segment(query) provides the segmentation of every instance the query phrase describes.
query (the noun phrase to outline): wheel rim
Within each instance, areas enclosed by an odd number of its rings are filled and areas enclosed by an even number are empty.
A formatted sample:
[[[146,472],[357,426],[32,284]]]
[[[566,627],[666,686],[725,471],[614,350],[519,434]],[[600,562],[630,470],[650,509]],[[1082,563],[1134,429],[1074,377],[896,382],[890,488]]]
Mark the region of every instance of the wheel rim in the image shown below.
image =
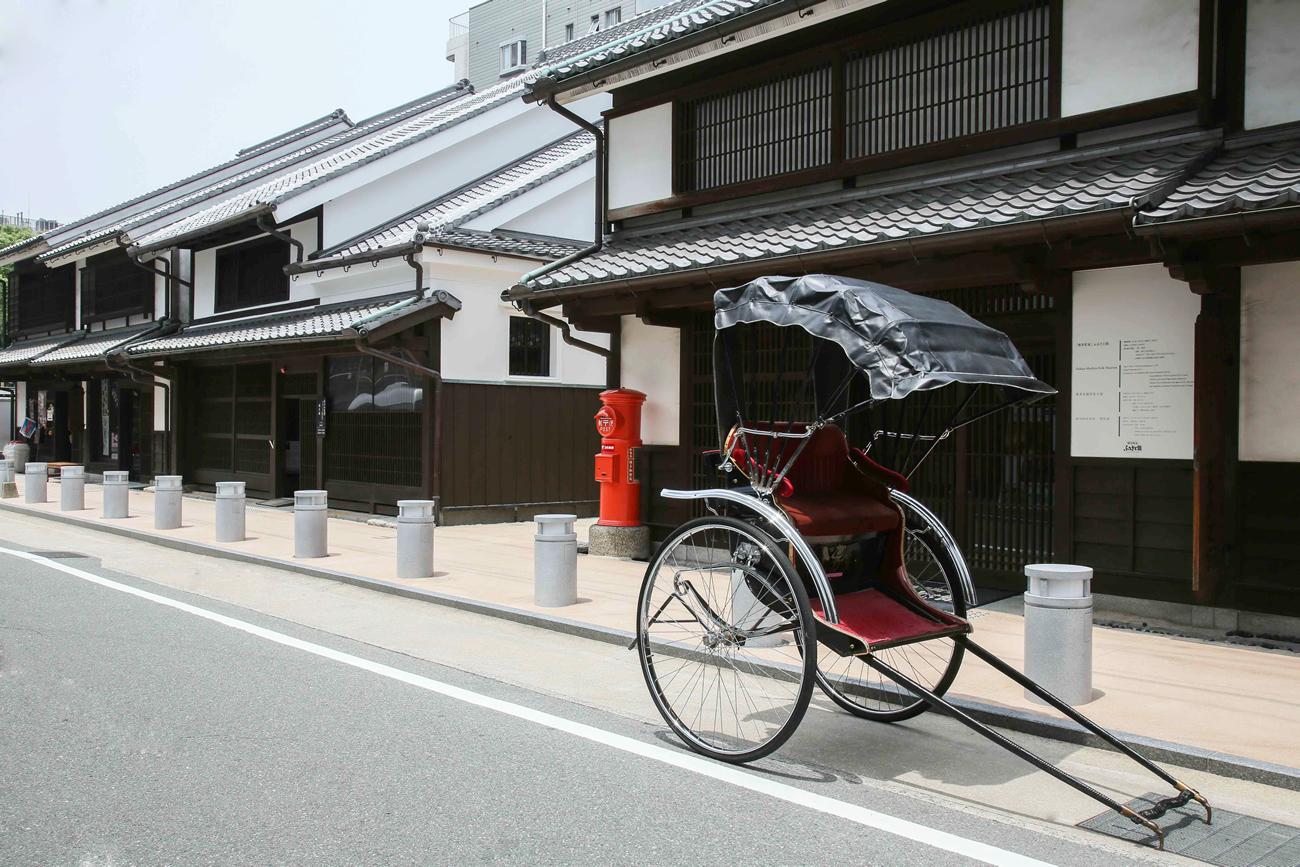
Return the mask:
[[[765,541],[755,534],[726,524],[706,524],[691,528],[665,546],[650,567],[640,600],[638,624],[642,660],[653,699],[668,722],[689,744],[710,753],[735,757],[757,751],[781,736],[803,711],[808,673],[802,650],[810,623],[801,611],[788,574]]]
[[[831,652],[819,653],[819,678],[822,684],[856,707],[869,714],[885,717],[911,712],[926,702],[897,685],[857,657],[843,657]],[[932,548],[922,537],[930,530],[908,528],[904,534],[904,561],[906,574],[914,590],[929,604],[939,609],[960,614],[964,612],[944,565]],[[952,661],[958,650],[952,638],[938,638],[878,651],[873,656],[932,692],[940,693],[946,688]]]

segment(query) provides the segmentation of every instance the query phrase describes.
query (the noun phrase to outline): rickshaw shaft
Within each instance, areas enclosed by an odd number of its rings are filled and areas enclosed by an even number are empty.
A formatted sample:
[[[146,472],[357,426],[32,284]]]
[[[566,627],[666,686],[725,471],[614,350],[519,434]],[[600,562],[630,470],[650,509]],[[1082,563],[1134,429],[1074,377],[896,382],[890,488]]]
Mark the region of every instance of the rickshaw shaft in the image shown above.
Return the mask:
[[[860,657],[871,667],[924,700],[936,709],[948,714],[969,728],[1045,772],[1138,824],[1146,826],[1156,834],[1159,848],[1164,849],[1164,834],[1158,826],[1089,785],[1028,750],[989,727],[872,655]]]

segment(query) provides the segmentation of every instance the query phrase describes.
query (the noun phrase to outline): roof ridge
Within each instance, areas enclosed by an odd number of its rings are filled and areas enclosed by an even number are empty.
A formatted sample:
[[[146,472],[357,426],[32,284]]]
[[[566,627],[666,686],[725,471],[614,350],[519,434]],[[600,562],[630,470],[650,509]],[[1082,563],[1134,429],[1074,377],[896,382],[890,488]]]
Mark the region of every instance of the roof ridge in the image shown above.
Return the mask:
[[[268,149],[278,143],[309,131],[326,124],[327,121],[342,120],[350,127],[353,125],[343,108],[336,108],[334,111],[287,131],[236,151],[236,157],[245,157],[251,155],[260,150]]]

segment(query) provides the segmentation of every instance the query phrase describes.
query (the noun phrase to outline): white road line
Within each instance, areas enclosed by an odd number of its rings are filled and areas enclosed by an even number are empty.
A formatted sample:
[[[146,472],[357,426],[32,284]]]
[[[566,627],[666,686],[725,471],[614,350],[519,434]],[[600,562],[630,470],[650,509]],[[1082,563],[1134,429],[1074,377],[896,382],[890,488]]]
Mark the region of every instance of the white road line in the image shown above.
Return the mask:
[[[1051,867],[1046,862],[859,806],[810,792],[689,753],[672,750],[479,693],[326,647],[106,578],[31,553],[0,547],[0,553],[31,561],[84,580],[236,629],[257,637],[414,686],[456,700],[524,720],[768,796],[940,849],[990,864],[1024,867]]]

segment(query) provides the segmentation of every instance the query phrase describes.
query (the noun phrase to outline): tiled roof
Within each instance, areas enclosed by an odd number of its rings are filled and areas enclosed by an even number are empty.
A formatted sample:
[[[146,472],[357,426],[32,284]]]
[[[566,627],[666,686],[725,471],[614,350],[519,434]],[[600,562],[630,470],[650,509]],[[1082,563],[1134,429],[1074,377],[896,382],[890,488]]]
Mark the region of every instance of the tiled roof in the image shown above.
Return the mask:
[[[471,93],[445,104],[439,104],[398,124],[390,124],[373,136],[354,139],[347,147],[334,149],[322,158],[285,172],[137,240],[136,244],[141,248],[154,249],[163,247],[176,238],[200,232],[209,227],[243,218],[261,209],[272,206],[294,195],[405,147],[416,143],[518,97],[523,87],[523,78],[512,78],[477,93]]]
[[[455,102],[465,91],[460,87],[452,86],[351,127],[336,134],[313,142],[268,162],[256,164],[247,170],[130,216],[82,236],[64,240],[55,247],[41,255],[42,260],[53,259],[77,250],[97,244],[205,200],[234,193],[251,183],[311,159],[313,165],[333,160],[355,141],[379,138],[393,131],[390,127],[443,105]]]
[[[79,340],[54,349],[31,360],[31,364],[38,366],[61,364],[93,360],[104,358],[114,349],[154,327],[152,324],[146,326],[92,333]]]
[[[1037,163],[985,168],[962,174],[839,193],[796,206],[776,205],[740,216],[704,218],[670,225],[614,234],[600,252],[538,278],[529,288],[554,289],[793,256],[1017,223],[1129,207],[1133,199],[1170,181],[1208,146],[1199,140],[1133,149],[1110,149],[1040,158]]]
[[[58,227],[52,234],[61,240],[57,245],[58,249],[82,246],[83,239],[98,239],[116,234],[116,226],[92,233],[70,239],[66,237],[71,230],[92,221],[130,207],[173,189],[189,184],[206,176],[232,167],[294,141],[319,132],[335,125],[342,125],[344,131],[352,127],[343,110],[339,109],[328,114],[255,145],[239,150],[235,157],[218,165],[208,168]],[[134,214],[123,214],[117,225],[129,219]]]
[[[0,248],[0,266],[24,259],[38,252],[37,248],[45,249],[42,245],[47,245],[47,238],[42,234],[38,234]]]
[[[548,261],[558,259],[582,249],[586,244],[565,239],[529,236],[502,231],[484,232],[465,230],[451,230],[430,238],[425,243],[434,246],[445,246],[450,248],[476,250],[503,255],[511,255]]]
[[[550,83],[562,81],[582,73],[591,72],[608,64],[710,28],[716,29],[753,11],[779,4],[789,4],[790,0],[679,0],[643,13],[618,26],[562,46],[560,50],[548,49],[545,68],[541,70],[541,80]]]
[[[436,245],[442,236],[451,234],[465,223],[593,159],[595,143],[590,133],[580,132],[543,148],[364,234],[313,256],[310,261],[303,263],[302,270],[311,270],[312,266],[381,250],[385,248],[408,245],[418,240]],[[508,238],[501,238],[502,243],[509,247]],[[448,246],[461,246],[447,240]]]
[[[248,317],[224,322],[188,327],[177,334],[162,337],[131,346],[127,353],[133,356],[151,356],[287,342],[338,339],[350,328],[369,330],[391,321],[395,317],[406,316],[440,304],[447,305],[454,311],[461,303],[446,292],[437,292],[418,300],[409,293],[335,303],[292,312]]]
[[[1232,145],[1183,182],[1159,203],[1143,210],[1138,217],[1137,223],[1157,223],[1250,211],[1260,211],[1300,204],[1300,137],[1287,141],[1241,146]]]
[[[69,334],[56,337],[40,338],[14,344],[0,351],[0,366],[16,365],[27,362],[34,358],[57,348],[73,338]]]

